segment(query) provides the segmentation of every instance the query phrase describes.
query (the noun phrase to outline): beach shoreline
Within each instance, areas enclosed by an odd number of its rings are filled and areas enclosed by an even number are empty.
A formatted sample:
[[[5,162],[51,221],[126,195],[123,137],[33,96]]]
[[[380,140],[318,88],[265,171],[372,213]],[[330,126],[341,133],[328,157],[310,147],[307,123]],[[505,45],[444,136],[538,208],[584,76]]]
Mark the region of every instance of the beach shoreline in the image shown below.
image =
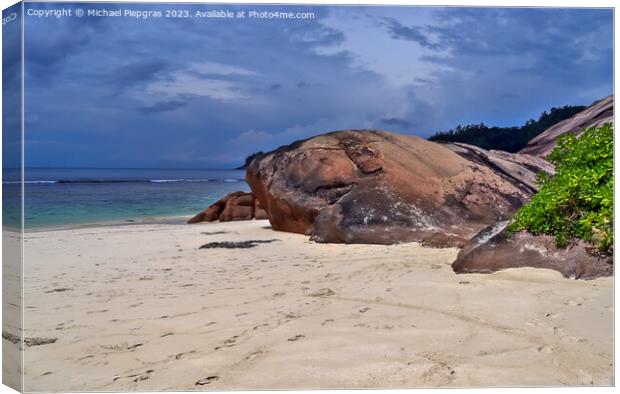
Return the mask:
[[[24,336],[30,340],[25,350],[25,391],[67,391],[380,388],[597,385],[613,385],[613,277],[586,281],[565,279],[556,271],[527,268],[511,269],[490,274],[455,274],[450,266],[459,249],[428,249],[416,243],[391,245],[321,244],[311,242],[306,235],[271,231],[268,220],[184,225],[167,224],[132,224],[31,232],[25,234]],[[261,241],[248,248],[233,247],[249,241]]]
[[[187,220],[192,217],[190,215],[168,215],[157,217],[136,219],[116,220],[91,222],[80,224],[72,224],[49,226],[26,227],[24,233],[26,234],[33,233],[74,230],[99,228],[118,227],[129,226],[152,225],[162,224],[173,225],[186,225]],[[15,232],[19,229],[8,227],[8,230]]]

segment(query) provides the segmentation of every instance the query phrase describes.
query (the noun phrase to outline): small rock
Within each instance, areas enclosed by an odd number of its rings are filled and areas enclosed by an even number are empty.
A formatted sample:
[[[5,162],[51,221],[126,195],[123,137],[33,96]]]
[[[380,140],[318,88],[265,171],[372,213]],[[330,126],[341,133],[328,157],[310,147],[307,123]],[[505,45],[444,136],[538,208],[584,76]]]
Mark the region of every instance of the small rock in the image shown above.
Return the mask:
[[[267,215],[265,211],[261,206],[253,193],[239,191],[230,193],[193,217],[186,222],[189,224],[203,222],[208,222],[219,221],[223,222],[241,220],[262,219],[266,219]],[[222,232],[215,232],[208,235],[224,233]]]
[[[252,248],[260,244],[269,243],[279,241],[278,239],[272,239],[268,240],[251,240],[235,242],[226,241],[220,242],[211,242],[203,245],[198,249],[224,248],[229,249],[234,249],[238,248],[245,249]]]

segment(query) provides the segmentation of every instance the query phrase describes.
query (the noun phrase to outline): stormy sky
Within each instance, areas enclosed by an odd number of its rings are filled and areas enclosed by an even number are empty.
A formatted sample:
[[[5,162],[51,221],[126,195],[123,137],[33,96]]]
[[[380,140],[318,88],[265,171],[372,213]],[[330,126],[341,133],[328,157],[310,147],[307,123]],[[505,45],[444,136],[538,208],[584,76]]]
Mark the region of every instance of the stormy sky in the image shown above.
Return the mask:
[[[241,164],[245,156],[257,150],[269,150],[312,135],[340,129],[377,128],[426,137],[436,132],[471,123],[505,126],[518,125],[552,107],[570,104],[587,104],[612,93],[613,15],[610,9],[560,9],[474,8],[247,6],[175,5],[173,9],[203,10],[314,12],[315,19],[257,19],[90,17],[41,18],[25,16],[25,51],[26,165],[44,167],[96,167],[229,168]],[[164,5],[89,5],[83,8],[163,10],[172,8]],[[72,5],[25,4],[27,9],[78,8]]]

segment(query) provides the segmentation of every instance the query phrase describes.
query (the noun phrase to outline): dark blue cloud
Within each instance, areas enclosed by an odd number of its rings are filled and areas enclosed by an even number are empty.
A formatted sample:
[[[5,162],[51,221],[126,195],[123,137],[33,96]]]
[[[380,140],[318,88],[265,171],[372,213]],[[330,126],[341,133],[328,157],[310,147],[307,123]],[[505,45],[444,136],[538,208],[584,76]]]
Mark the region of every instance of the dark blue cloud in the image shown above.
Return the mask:
[[[181,101],[166,101],[162,102],[158,102],[148,106],[145,106],[140,109],[142,113],[147,114],[151,114],[160,112],[173,111],[177,109],[185,107],[188,103]]]
[[[105,18],[39,18],[25,15],[24,29],[28,32],[24,37],[25,69],[27,77],[39,83],[47,84],[57,74],[62,72],[67,61],[81,50],[87,48],[93,39],[104,36],[109,26]],[[26,7],[41,10],[50,10],[56,8],[54,4],[40,3]]]
[[[410,122],[403,119],[393,118],[384,118],[380,121],[384,124],[388,126],[396,126],[402,128],[407,129],[411,127],[411,123]]]
[[[167,64],[165,61],[157,59],[150,59],[146,60],[142,60],[134,63],[119,67],[114,73],[114,74],[107,77],[119,87],[127,87],[147,81],[153,80],[157,74],[166,68]]]
[[[437,43],[432,43],[426,33],[423,33],[423,28],[416,26],[405,26],[393,18],[381,18],[381,24],[385,26],[390,34],[394,38],[416,42],[423,47],[431,49],[437,49],[441,47],[441,45]]]

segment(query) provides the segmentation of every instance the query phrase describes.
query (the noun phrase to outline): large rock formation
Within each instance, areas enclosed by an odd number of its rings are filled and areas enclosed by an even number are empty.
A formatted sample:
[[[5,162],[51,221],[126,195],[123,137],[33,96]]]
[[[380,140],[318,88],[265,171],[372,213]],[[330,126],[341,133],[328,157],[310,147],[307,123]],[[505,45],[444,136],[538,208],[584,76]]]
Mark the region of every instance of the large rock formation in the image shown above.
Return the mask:
[[[488,225],[508,218],[536,192],[535,179],[536,172],[553,170],[545,160],[531,156],[489,151],[463,144],[439,144],[415,137],[374,130],[351,130],[331,133],[296,142],[255,158],[248,167],[246,179],[257,199],[265,209],[273,229],[308,234],[317,242],[388,244],[402,242],[417,241],[434,246],[461,246],[479,231]]]
[[[608,122],[613,123],[613,115],[614,99],[612,95],[595,102],[583,111],[567,119],[556,124],[534,138],[519,153],[532,155],[540,157],[545,157],[553,150],[556,145],[557,140],[560,136],[569,132],[575,132],[580,134],[586,129],[600,126]]]
[[[461,250],[452,266],[454,271],[458,273],[489,273],[508,268],[523,267],[548,268],[561,272],[564,277],[587,279],[613,275],[613,257],[599,253],[590,245],[578,240],[565,248],[558,248],[555,243],[554,237],[547,235],[535,235],[525,232],[517,232],[512,234],[507,230],[508,220],[490,226],[482,231],[469,241]]]
[[[267,215],[255,198],[253,193],[239,191],[230,193],[193,217],[186,222],[190,224],[202,222],[223,221],[248,220],[255,219],[267,219]]]

